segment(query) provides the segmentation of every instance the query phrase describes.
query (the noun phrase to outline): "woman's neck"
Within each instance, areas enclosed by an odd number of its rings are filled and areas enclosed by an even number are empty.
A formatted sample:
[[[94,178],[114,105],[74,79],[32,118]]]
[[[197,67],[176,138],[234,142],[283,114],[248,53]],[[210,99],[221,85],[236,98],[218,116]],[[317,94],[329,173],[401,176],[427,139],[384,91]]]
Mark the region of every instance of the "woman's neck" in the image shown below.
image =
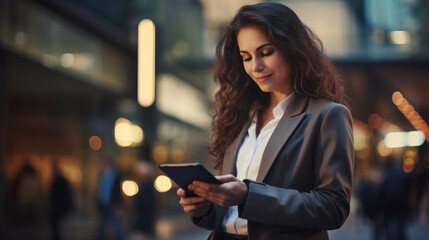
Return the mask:
[[[275,107],[281,102],[285,99],[291,94],[292,94],[292,91],[287,93],[271,92],[270,97],[270,102],[269,109],[271,109],[271,110]]]

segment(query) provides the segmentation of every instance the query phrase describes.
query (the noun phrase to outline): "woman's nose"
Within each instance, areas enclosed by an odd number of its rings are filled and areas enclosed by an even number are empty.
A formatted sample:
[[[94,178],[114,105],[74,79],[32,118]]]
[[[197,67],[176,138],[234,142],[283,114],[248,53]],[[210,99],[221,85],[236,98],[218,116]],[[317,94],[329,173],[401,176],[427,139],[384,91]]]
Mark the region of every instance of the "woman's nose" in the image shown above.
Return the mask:
[[[255,59],[253,62],[252,67],[252,71],[255,72],[259,72],[264,70],[264,66],[263,61],[259,60],[260,59]]]

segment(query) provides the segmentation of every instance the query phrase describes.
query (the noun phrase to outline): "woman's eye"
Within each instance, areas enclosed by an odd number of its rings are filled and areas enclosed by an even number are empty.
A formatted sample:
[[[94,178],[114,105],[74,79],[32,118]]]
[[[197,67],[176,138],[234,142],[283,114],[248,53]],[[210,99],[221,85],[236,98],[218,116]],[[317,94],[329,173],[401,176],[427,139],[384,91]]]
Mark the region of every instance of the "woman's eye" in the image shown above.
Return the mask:
[[[244,57],[243,55],[242,59],[243,57],[243,61],[248,61],[252,58],[250,57]]]
[[[273,54],[274,50],[268,50],[270,51],[266,51],[262,52],[262,55],[265,56],[269,56]]]

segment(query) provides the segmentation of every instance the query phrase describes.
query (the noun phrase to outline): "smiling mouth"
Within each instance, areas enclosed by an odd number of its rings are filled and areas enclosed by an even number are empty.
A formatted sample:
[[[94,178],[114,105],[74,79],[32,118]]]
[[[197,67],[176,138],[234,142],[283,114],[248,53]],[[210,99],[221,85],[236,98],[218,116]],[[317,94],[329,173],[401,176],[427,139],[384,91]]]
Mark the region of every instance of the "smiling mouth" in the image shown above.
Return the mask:
[[[256,77],[254,78],[257,82],[262,83],[266,82],[273,74],[273,73],[260,77]]]

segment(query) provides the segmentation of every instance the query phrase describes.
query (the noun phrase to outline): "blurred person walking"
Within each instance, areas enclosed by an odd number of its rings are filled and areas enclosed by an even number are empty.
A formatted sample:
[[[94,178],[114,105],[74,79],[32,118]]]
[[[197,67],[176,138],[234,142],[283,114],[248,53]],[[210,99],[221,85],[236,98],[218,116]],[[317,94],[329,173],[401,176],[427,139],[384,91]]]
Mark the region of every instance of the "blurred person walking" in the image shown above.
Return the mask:
[[[372,232],[373,240],[380,240],[381,229],[382,219],[382,215],[381,204],[382,204],[380,191],[381,185],[383,181],[383,175],[382,171],[374,167],[370,167],[364,176],[356,182],[355,187],[357,190],[357,196],[361,203],[361,209],[364,216],[368,218],[371,223],[372,227]]]
[[[383,181],[380,187],[380,207],[382,220],[381,223],[380,240],[408,240],[406,231],[409,220],[411,209],[409,204],[411,184],[411,175],[403,170],[402,163],[402,159],[396,158],[390,158],[386,160],[386,167],[383,174]]]
[[[108,235],[113,234],[115,240],[120,240],[124,239],[124,232],[121,219],[123,214],[122,197],[120,186],[121,179],[118,173],[114,168],[110,160],[104,159],[102,161],[102,173],[99,184],[98,199],[98,205],[100,213],[99,221],[96,238],[98,240],[102,240],[109,239]]]
[[[139,189],[138,193],[133,197],[133,213],[132,230],[130,236],[130,240],[151,240],[155,239],[154,232],[155,204],[154,180],[153,182],[154,172],[151,163],[145,160],[143,160],[138,162],[134,168],[134,175],[138,183]]]
[[[74,207],[73,200],[73,194],[72,189],[70,184],[67,180],[62,174],[59,168],[57,159],[53,159],[53,177],[52,184],[50,192],[50,205],[51,207],[50,216],[52,232],[52,239],[57,240],[62,239],[60,232],[59,226],[61,225],[62,221],[66,215],[72,211]]]
[[[362,204],[362,209],[365,216],[372,221],[373,230],[373,240],[407,240],[407,235],[406,231],[409,220],[411,216],[411,208],[409,203],[411,196],[411,177],[410,173],[405,173],[402,166],[402,159],[392,157],[385,160],[384,170],[379,170],[372,168],[369,170],[366,178],[359,181],[357,185],[359,198]]]
[[[11,187],[11,191],[12,198],[9,200],[10,208],[5,211],[11,211],[12,219],[19,224],[28,225],[33,225],[43,214],[41,211],[44,199],[44,196],[41,183],[38,172],[31,163],[29,159],[24,159],[24,163],[20,171],[13,182]]]
[[[209,149],[214,158],[215,168],[219,169],[221,175],[216,177],[223,183],[219,185],[196,181],[187,187],[200,197],[187,197],[183,188],[177,191],[183,209],[192,216],[194,224],[212,231],[209,239],[221,240],[236,239],[264,240],[279,239],[293,239],[324,240],[329,238],[327,230],[339,228],[347,218],[350,210],[354,156],[351,112],[342,104],[343,88],[332,63],[325,54],[320,40],[306,27],[292,10],[282,4],[269,2],[242,7],[228,26],[217,47],[217,58],[214,73],[214,78],[219,87],[215,97],[215,110],[212,129],[212,141]]]

